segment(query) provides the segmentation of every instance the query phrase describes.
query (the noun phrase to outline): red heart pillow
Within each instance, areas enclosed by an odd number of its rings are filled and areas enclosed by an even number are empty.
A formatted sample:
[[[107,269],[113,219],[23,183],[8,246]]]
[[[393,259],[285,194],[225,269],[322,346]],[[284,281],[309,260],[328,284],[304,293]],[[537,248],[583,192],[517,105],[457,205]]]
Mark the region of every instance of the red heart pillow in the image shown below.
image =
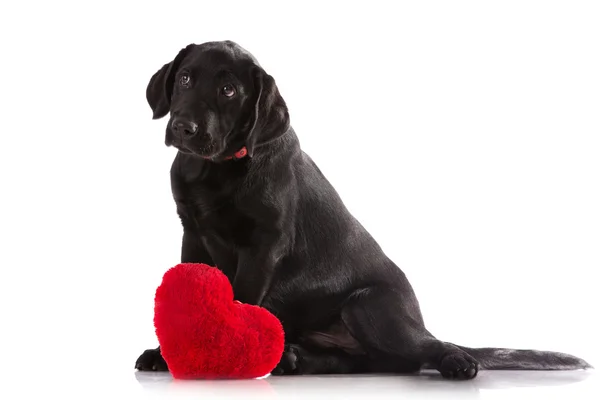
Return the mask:
[[[207,379],[224,378],[254,378],[266,375],[278,364],[284,349],[284,334],[281,323],[273,314],[261,307],[234,302],[233,290],[226,276],[219,269],[204,264],[184,263],[169,269],[164,276],[161,284],[156,291],[154,323],[162,354],[174,378],[183,379],[203,378]]]

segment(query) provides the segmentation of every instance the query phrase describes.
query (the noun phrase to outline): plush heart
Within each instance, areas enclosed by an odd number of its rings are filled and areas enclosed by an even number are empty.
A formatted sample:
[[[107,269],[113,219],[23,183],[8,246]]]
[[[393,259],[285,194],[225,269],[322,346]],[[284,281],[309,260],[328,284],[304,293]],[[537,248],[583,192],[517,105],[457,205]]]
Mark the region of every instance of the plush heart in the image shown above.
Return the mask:
[[[280,360],[284,346],[284,335],[281,323],[276,317],[264,308],[240,303],[234,300],[232,287],[225,275],[219,269],[204,264],[184,263],[169,269],[165,274],[161,284],[156,291],[154,323],[162,354],[174,378],[182,379],[249,378],[261,377],[270,373]]]

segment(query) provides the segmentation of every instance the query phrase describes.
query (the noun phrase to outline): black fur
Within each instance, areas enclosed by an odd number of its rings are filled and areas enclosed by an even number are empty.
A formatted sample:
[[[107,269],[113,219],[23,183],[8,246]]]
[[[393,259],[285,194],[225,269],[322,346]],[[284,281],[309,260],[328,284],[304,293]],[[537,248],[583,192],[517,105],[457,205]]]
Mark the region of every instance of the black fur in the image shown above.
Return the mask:
[[[273,79],[264,71],[253,56],[233,42],[212,42],[199,45],[189,45],[152,77],[147,90],[147,98],[155,119],[170,114],[165,143],[180,149],[171,168],[172,191],[183,227],[181,262],[200,262],[218,266],[230,279],[237,301],[264,306],[281,320],[286,334],[286,350],[274,374],[307,374],[381,372],[415,372],[423,368],[436,368],[446,378],[467,379],[475,377],[479,368],[544,369],[575,369],[591,367],[584,361],[566,354],[523,350],[471,349],[438,340],[425,327],[417,299],[405,275],[385,254],[368,232],[348,211],[334,189],[308,155],[302,151],[297,136],[289,124],[289,113]],[[166,365],[158,349],[145,351],[135,366],[143,370],[164,370]],[[172,129],[174,119],[199,129],[182,132]],[[226,159],[245,146],[249,155],[240,159]],[[225,85],[233,85],[237,93],[230,97],[223,95]]]

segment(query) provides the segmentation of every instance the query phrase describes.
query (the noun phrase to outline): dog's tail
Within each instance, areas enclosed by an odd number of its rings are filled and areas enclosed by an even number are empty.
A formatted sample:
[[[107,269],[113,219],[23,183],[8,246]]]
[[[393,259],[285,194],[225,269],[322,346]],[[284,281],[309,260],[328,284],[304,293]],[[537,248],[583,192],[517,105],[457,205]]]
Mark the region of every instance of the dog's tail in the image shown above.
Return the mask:
[[[584,360],[569,354],[548,351],[528,350],[497,348],[470,348],[461,346],[457,346],[479,361],[481,369],[496,370],[571,370],[588,369],[593,368],[589,363]]]

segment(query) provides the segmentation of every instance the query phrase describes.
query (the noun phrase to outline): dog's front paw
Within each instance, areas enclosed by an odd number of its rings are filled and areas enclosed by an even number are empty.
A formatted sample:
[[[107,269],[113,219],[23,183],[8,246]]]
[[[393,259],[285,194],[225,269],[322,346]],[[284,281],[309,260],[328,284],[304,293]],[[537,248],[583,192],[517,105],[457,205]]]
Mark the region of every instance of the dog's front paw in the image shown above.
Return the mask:
[[[141,371],[168,371],[168,367],[160,352],[160,349],[150,349],[143,352],[136,361],[135,368]]]
[[[273,375],[297,375],[301,374],[300,361],[301,363],[301,350],[299,346],[291,344],[286,344],[284,348],[283,354],[279,363],[271,373]]]
[[[468,354],[464,352],[457,351],[446,354],[441,361],[438,369],[444,378],[451,379],[462,380],[473,379],[477,375],[479,367],[477,360]]]

